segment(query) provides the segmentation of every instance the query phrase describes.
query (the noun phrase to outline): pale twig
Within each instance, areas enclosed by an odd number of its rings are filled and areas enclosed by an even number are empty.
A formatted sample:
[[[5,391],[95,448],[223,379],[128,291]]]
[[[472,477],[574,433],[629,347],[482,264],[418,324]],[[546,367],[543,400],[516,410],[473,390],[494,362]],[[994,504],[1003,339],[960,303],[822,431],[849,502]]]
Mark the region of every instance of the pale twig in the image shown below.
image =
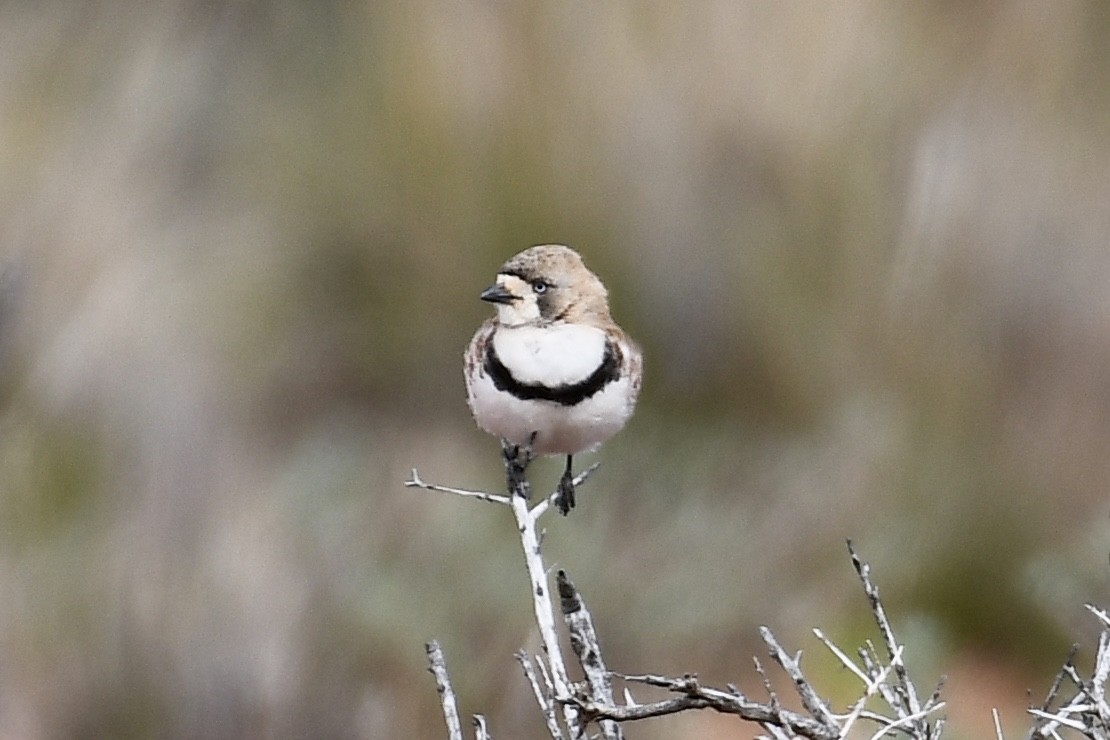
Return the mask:
[[[1042,710],[1047,711],[1059,693],[1066,675],[1063,667],[1057,674],[1044,701],[1039,708]],[[1073,643],[1063,665],[1070,666],[1079,650],[1079,643]]]
[[[411,470],[410,478],[402,483],[407,487],[452,494],[507,506],[511,505],[511,495],[496,494],[484,491],[465,489],[428,483],[421,479],[415,468]],[[541,499],[529,509],[529,516],[534,520],[538,520],[550,507],[558,495],[557,491]],[[588,479],[600,466],[600,462],[594,462],[572,478],[572,485],[577,488],[585,483]],[[528,497],[520,496],[527,502]]]
[[[767,694],[772,707],[777,707],[779,702],[770,680],[761,662],[757,656],[753,656],[753,661],[756,669],[761,678],[765,690]]]
[[[762,625],[759,629],[761,637],[769,649],[771,657],[779,664],[791,679],[804,707],[815,719],[828,726],[836,726],[835,718],[824,702],[809,683],[800,667],[801,653],[794,657],[790,656],[777,641],[770,629]]]
[[[476,713],[473,718],[475,729],[476,740],[492,740],[487,728],[485,716]]]
[[[869,638],[863,647],[859,648],[857,652],[865,668],[869,675],[875,675],[884,669],[872,642]],[[883,683],[878,686],[879,694],[889,706],[894,707],[901,706],[902,701],[895,687],[887,683]]]
[[[432,640],[426,644],[426,650],[429,662],[429,670],[435,678],[437,690],[440,696],[443,713],[448,730],[448,736],[450,740],[463,740],[463,734],[457,706],[456,696],[451,684],[442,650],[437,640]]]
[[[580,595],[564,570],[558,570],[556,577],[562,611],[570,638],[571,646],[585,674],[589,699],[600,704],[614,704],[611,675],[604,662],[592,617]],[[623,734],[618,724],[610,720],[601,720],[599,726],[604,740],[622,740]]]
[[[872,581],[870,575],[870,566],[858,556],[850,539],[847,544],[851,559],[863,586],[881,635],[887,647],[889,663],[895,666],[895,672],[908,716],[921,716],[921,708],[914,685],[909,679],[905,666],[901,662],[895,663],[893,659],[897,644],[893,631],[880,597],[878,588]],[[925,727],[918,727],[919,733],[923,738],[928,736]]]
[[[542,677],[543,683],[549,697],[554,695],[554,688],[549,671],[545,662],[537,656],[536,662],[535,664],[541,677]]]
[[[897,731],[911,724],[920,724],[922,720],[927,720],[929,715],[933,712],[943,708],[945,706],[942,702],[933,707],[921,710],[916,713],[907,715],[899,718],[882,727],[872,736],[871,740],[876,740],[894,731]],[[916,729],[911,737],[918,738],[927,738],[934,737],[936,733],[930,732],[927,728],[922,735]]]
[[[865,705],[870,698],[879,692],[879,687],[885,683],[889,674],[893,667],[894,660],[875,675],[870,676],[856,666],[846,653],[828,639],[820,629],[813,629],[814,633],[823,644],[851,671],[862,681],[865,687],[864,693],[857,701],[851,711],[844,716],[841,726],[841,735],[846,736],[854,724],[859,718],[878,719],[882,722],[889,722],[888,718],[873,713],[865,712]],[[897,654],[900,659],[901,651]]]
[[[527,502],[522,496],[512,495],[510,505],[516,521],[530,582],[534,614],[539,631],[541,642],[550,670],[555,703],[562,708],[563,718],[572,737],[577,737],[579,733],[575,707],[568,701],[571,696],[568,676],[556,630],[554,609],[536,527],[536,519],[530,516]]]
[[[1048,720],[1054,723],[1058,724],[1081,731],[1087,728],[1085,723],[1060,714],[1056,714],[1038,709],[1028,709],[1029,713],[1036,717]],[[1051,729],[1047,730],[1055,734]]]
[[[767,722],[761,723],[762,728],[771,733],[776,740],[783,738],[790,740],[789,736],[780,728],[786,724],[782,714],[783,710],[766,671],[758,656],[753,656],[753,661],[756,669],[761,678],[764,689],[768,696],[769,708],[778,721],[777,725]]]
[[[871,680],[865,672],[857,667],[853,661],[818,628],[814,628],[813,632],[818,639],[840,660],[842,664],[858,677],[862,682],[870,688],[871,684]]]
[[[919,701],[916,688],[910,679],[902,654],[902,648],[897,641],[876,584],[872,581],[870,565],[859,558],[850,539],[847,544],[851,559],[863,586],[888,656],[887,664],[892,668],[896,679],[894,683],[884,680],[876,684],[879,693],[900,718],[890,729],[899,729],[912,724],[912,730],[908,734],[916,738],[937,738],[943,729],[944,718],[940,718],[931,726],[927,718],[943,705],[939,699],[943,678],[924,706]],[[873,645],[868,641],[869,651],[861,650],[860,655],[869,674],[876,677],[882,669],[878,654]]]
[[[555,614],[546,571],[541,552],[541,536],[537,529],[537,521],[550,507],[557,493],[545,498],[530,508],[528,501],[530,486],[526,477],[526,470],[532,458],[529,449],[507,444],[503,445],[509,490],[508,496],[425,483],[414,468],[406,486],[463,496],[509,506],[515,519],[529,577],[535,618],[550,675],[554,704],[561,709],[565,723],[572,736],[577,736],[579,731],[576,707],[568,701],[571,695],[570,684],[555,625]],[[595,462],[573,478],[576,487],[585,482],[598,466]]]
[[[579,700],[584,712],[592,718],[605,718],[620,721],[630,721],[672,714],[688,710],[709,708],[722,713],[737,715],[743,719],[775,726],[780,726],[796,736],[818,740],[833,740],[840,736],[837,728],[801,714],[751,701],[738,692],[728,691],[702,686],[696,676],[688,675],[681,678],[672,678],[651,674],[621,676],[625,681],[658,687],[680,695],[666,700],[638,704],[634,706],[612,706],[584,700]]]
[[[1092,679],[1087,681],[1080,677],[1073,662],[1078,646],[1073,645],[1041,708],[1031,708],[1027,711],[1039,721],[1029,732],[1028,738],[1061,738],[1057,728],[1065,727],[1077,731],[1089,738],[1104,740],[1108,737],[1108,720],[1110,709],[1107,705],[1105,684],[1110,673],[1110,633],[1105,628],[1108,620],[1104,611],[1088,603],[1087,608],[1104,624],[1104,630],[1100,635]],[[1070,680],[1076,688],[1075,694],[1053,711],[1050,707],[1060,694],[1065,679]]]
[[[553,740],[562,740],[563,734],[557,722],[555,710],[548,698],[547,694],[541,686],[534,670],[531,658],[523,650],[516,653],[515,656],[520,664],[527,680],[532,688],[535,699],[545,719],[548,731]]]
[[[1089,695],[1094,703],[1102,728],[1110,727],[1110,708],[1106,701],[1106,685],[1110,671],[1110,632],[1104,631],[1100,634],[1098,649],[1096,655],[1096,666],[1090,685]],[[1105,618],[1101,611],[1096,611],[1101,620]]]
[[[427,483],[420,478],[415,467],[411,472],[411,478],[403,483],[407,487],[416,487],[431,491],[453,494],[478,499],[483,501],[505,505],[509,505],[509,496],[494,494],[488,492],[463,489]]]
[[[1085,607],[1100,620],[1104,629],[1110,628],[1110,614],[1101,608],[1088,602]]]

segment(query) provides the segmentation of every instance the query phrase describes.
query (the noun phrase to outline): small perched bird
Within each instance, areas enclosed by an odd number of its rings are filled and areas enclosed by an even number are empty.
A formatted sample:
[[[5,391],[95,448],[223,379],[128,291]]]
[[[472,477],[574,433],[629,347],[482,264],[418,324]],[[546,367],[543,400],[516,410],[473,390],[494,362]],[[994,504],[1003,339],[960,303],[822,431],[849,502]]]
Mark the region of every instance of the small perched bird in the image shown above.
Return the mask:
[[[513,447],[544,455],[566,455],[566,466],[559,484],[556,505],[565,516],[574,505],[572,455],[593,449],[621,429],[632,414],[641,386],[643,361],[639,348],[610,317],[606,287],[573,249],[562,245],[538,245],[520,252],[502,265],[493,284],[478,297],[495,305],[497,314],[479,327],[465,353],[465,379],[469,405],[479,427]]]

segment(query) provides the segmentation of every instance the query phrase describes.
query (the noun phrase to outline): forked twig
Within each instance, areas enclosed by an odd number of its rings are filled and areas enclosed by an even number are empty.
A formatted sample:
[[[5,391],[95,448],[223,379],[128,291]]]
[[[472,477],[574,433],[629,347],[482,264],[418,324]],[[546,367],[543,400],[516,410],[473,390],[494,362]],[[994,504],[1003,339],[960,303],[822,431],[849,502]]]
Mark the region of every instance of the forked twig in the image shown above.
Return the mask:
[[[580,723],[577,715],[579,708],[571,699],[571,687],[556,628],[555,613],[548,578],[541,551],[542,536],[538,529],[538,520],[550,507],[559,492],[553,493],[530,507],[528,497],[530,486],[526,477],[527,466],[533,458],[530,449],[505,443],[504,448],[509,496],[427,483],[421,479],[416,469],[412,470],[410,479],[405,482],[406,487],[414,487],[442,493],[447,493],[508,506],[511,510],[515,519],[530,583],[534,615],[539,631],[544,658],[537,661],[541,671],[550,678],[551,694],[546,702],[540,704],[547,716],[549,708],[562,714],[563,722],[571,738],[580,735]],[[595,462],[573,478],[573,486],[582,485],[599,466]]]

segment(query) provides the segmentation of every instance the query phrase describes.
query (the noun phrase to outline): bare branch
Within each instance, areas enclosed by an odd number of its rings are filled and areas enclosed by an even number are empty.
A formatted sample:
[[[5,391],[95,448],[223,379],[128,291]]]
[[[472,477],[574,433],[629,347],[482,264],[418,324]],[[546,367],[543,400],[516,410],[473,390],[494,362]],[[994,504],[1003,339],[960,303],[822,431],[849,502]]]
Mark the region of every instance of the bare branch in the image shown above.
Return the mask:
[[[772,708],[777,708],[779,705],[779,701],[768,676],[761,662],[758,657],[753,656],[753,660],[757,671],[760,675],[765,690],[768,696]]]
[[[1063,666],[1058,673],[1044,701],[1039,708],[1043,711],[1048,711],[1049,707],[1057,698],[1066,675],[1064,668]],[[1079,649],[1079,643],[1073,643],[1065,660],[1064,666],[1071,666],[1076,655]]]
[[[546,571],[541,552],[540,540],[536,528],[536,519],[531,516],[525,499],[518,495],[512,495],[510,505],[516,521],[530,581],[534,614],[539,631],[541,642],[550,671],[555,703],[562,708],[564,721],[573,738],[579,734],[575,707],[569,700],[571,696],[569,680],[556,630],[554,611]]]
[[[592,719],[605,718],[621,721],[639,720],[688,710],[709,708],[722,713],[737,715],[743,719],[784,728],[794,735],[815,740],[832,740],[841,736],[836,725],[826,725],[816,719],[749,700],[739,692],[727,691],[702,686],[696,676],[688,675],[681,678],[672,678],[651,674],[622,676],[623,680],[662,688],[681,695],[671,699],[632,706],[610,706],[588,701],[580,701],[584,713]]]
[[[822,630],[815,628],[813,631],[816,637],[840,660],[842,664],[852,672],[866,685],[870,686],[872,682],[868,675],[856,666],[854,662],[837,646],[824,634]]]
[[[861,560],[849,539],[847,545],[853,564],[862,583],[886,649],[889,663],[893,667],[897,681],[893,687],[898,698],[896,702],[891,702],[884,691],[884,697],[899,714],[902,720],[911,722],[914,726],[914,737],[930,738],[935,736],[935,730],[931,730],[925,719],[933,707],[923,708],[918,698],[915,686],[909,678],[904,662],[896,657],[901,654],[901,648],[898,644],[877,587],[872,580],[870,574],[870,565]]]
[[[554,740],[562,740],[563,734],[558,724],[555,708],[549,700],[548,695],[540,684],[533,667],[531,658],[523,650],[516,653],[515,656],[520,664],[525,676],[533,690],[534,697],[542,712],[549,733]]]
[[[1100,620],[1104,629],[1110,628],[1110,615],[1104,610],[1091,603],[1086,603],[1085,607]]]
[[[426,644],[426,650],[429,662],[429,670],[435,678],[437,690],[440,696],[442,708],[450,740],[463,740],[462,728],[458,712],[456,696],[451,684],[442,650],[437,640],[432,640]]]
[[[505,505],[509,505],[509,497],[482,491],[469,490],[426,483],[420,478],[415,467],[411,472],[411,478],[403,483],[407,487],[414,487],[432,491],[453,494]]]
[[[503,443],[507,483],[509,490],[509,496],[425,483],[414,468],[406,486],[467,497],[509,506],[516,522],[530,582],[534,613],[554,692],[554,705],[561,708],[566,727],[576,737],[579,729],[575,706],[568,701],[571,695],[570,684],[555,625],[555,613],[550,593],[547,574],[541,554],[541,537],[537,529],[537,521],[548,509],[557,494],[553,494],[529,508],[528,500],[531,488],[526,476],[527,468],[533,457],[530,448]],[[585,482],[598,466],[596,462],[578,474],[573,480],[576,486]]]
[[[1102,609],[1089,604],[1087,608],[1098,618],[1103,627],[1099,640],[1092,678],[1088,681],[1080,676],[1073,663],[1078,646],[1072,645],[1064,664],[1054,680],[1044,704],[1040,708],[1032,707],[1027,711],[1036,719],[1028,735],[1029,740],[1039,740],[1045,738],[1060,738],[1060,728],[1067,728],[1094,740],[1105,740],[1110,737],[1110,706],[1107,702],[1106,685],[1110,672],[1110,620]],[[1065,698],[1064,684],[1068,681],[1075,687],[1070,699]],[[1060,705],[1053,710],[1052,705],[1058,701]]]
[[[1066,716],[1071,710],[1055,714],[1037,709],[1030,709],[1029,713],[1033,715],[1070,728],[1082,731],[1086,728],[1084,723]],[[1037,737],[1046,737],[1050,734],[1055,736],[1054,729],[1047,729],[1038,733]],[[1080,707],[1081,710],[1087,707]]]
[[[760,626],[760,633],[763,640],[770,650],[770,655],[783,669],[790,677],[802,701],[803,705],[812,716],[823,724],[835,727],[836,723],[834,716],[804,676],[800,666],[801,652],[796,659],[787,654],[767,626]]]
[[[1106,701],[1106,684],[1110,671],[1110,633],[1105,630],[1100,635],[1094,674],[1090,683],[1089,695],[1094,702],[1102,729],[1110,727],[1110,708]],[[1104,614],[1099,612],[1100,619],[1106,623]]]
[[[585,674],[589,701],[610,705],[614,704],[611,676],[605,664],[591,616],[573,583],[564,570],[558,570],[556,578],[564,619],[569,631],[571,646]],[[599,724],[604,740],[622,740],[623,736],[620,726],[610,720],[602,720]]]
[[[558,491],[529,507],[526,471],[533,455],[527,446],[504,445],[508,496],[426,484],[414,470],[406,485],[509,505],[516,523],[528,575],[534,613],[543,653],[532,657],[522,652],[516,654],[542,713],[551,740],[578,740],[585,737],[588,724],[596,722],[603,740],[623,740],[620,723],[698,709],[709,709],[760,724],[773,740],[804,738],[827,740],[843,738],[862,720],[875,723],[874,740],[897,733],[918,740],[933,740],[939,737],[943,718],[930,725],[930,716],[943,708],[939,686],[922,706],[903,662],[904,647],[898,644],[868,566],[858,557],[849,542],[849,552],[867,596],[888,656],[884,661],[870,641],[859,652],[859,664],[818,629],[815,636],[863,683],[863,693],[844,715],[834,713],[807,678],[801,666],[801,653],[789,654],[767,626],[759,629],[772,657],[790,679],[806,712],[790,711],[782,705],[760,660],[754,662],[768,696],[768,703],[752,701],[730,683],[725,690],[704,686],[693,673],[676,679],[652,674],[621,676],[626,681],[669,691],[673,696],[637,704],[626,685],[621,705],[614,698],[613,673],[606,666],[593,620],[579,592],[563,570],[555,576],[571,646],[586,676],[581,685],[570,682],[556,626],[549,576],[541,555],[542,535],[537,522],[556,500]],[[1103,697],[1110,672],[1110,643],[1093,683],[1082,686],[1082,695]],[[890,717],[866,707],[869,698],[880,696],[893,711]],[[481,715],[474,717],[479,739],[490,737]],[[579,486],[597,469],[595,464],[575,476],[574,485]],[[1056,726],[1064,726],[1079,708],[1069,704]],[[1073,676],[1074,669],[1066,665],[1060,676]]]
[[[915,738],[929,738],[933,737],[937,734],[929,730],[927,724],[920,724],[928,719],[930,712],[943,708],[944,704],[939,704],[930,709],[922,710],[916,713],[907,715],[891,721],[882,727],[872,736],[872,740],[877,740],[883,736],[902,729],[911,725],[918,725],[925,727],[924,734],[915,731],[910,735]]]

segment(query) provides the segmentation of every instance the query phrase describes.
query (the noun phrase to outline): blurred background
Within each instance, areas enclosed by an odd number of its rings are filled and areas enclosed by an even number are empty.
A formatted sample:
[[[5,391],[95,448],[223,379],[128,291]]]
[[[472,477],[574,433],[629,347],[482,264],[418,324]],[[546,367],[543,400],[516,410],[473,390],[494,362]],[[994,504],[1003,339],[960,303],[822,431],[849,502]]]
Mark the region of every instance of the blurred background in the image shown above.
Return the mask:
[[[547,520],[548,562],[568,570],[593,610],[610,666],[622,672],[694,673],[758,692],[759,623],[805,654],[811,677],[841,702],[858,688],[810,634],[817,625],[848,650],[875,633],[843,540],[870,560],[923,692],[946,674],[952,738],[992,737],[990,708],[999,707],[1009,734],[1025,729],[1026,688],[1040,701],[1073,641],[1088,662],[1098,629],[1082,602],[1108,603],[1110,530],[1110,6],[1095,1],[906,4],[353,2],[7,2],[0,5],[0,738],[445,737],[423,642],[441,640],[465,713],[486,712],[496,738],[538,737],[543,730],[512,652],[537,646],[519,545],[507,510],[401,486],[414,466],[427,481],[496,490],[504,484],[497,442],[475,429],[463,397],[460,353],[490,308],[476,299],[506,257],[536,242],[574,245],[609,285],[615,316],[645,348],[647,376],[638,414],[619,436],[579,463],[603,462],[570,517]],[[753,729],[702,712],[627,728],[637,738],[750,738]],[[558,460],[535,466],[537,487],[554,486]]]

